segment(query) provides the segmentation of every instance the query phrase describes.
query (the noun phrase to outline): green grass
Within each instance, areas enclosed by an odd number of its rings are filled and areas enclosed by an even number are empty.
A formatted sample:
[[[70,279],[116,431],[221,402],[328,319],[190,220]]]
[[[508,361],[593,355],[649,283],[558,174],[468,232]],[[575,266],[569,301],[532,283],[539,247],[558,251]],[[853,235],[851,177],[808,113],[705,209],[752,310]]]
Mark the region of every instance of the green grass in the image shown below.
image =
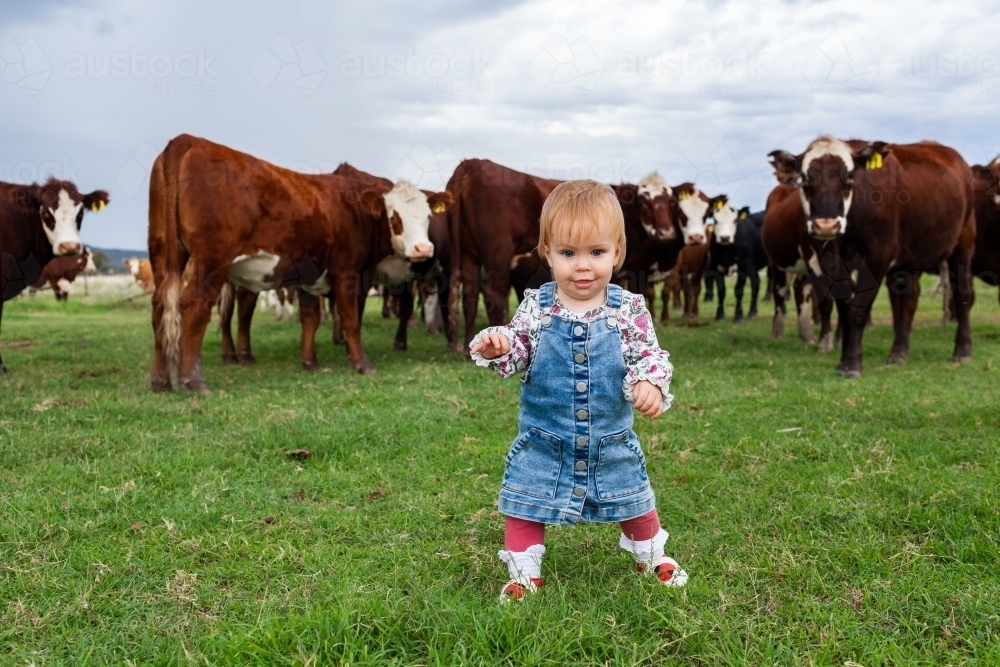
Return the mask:
[[[770,340],[770,303],[751,324],[660,328],[660,340],[675,364],[674,407],[659,420],[636,419],[663,522],[671,537],[667,549],[692,575],[685,590],[669,590],[635,574],[611,524],[549,529],[544,591],[522,604],[502,609],[495,600],[507,572],[495,555],[502,542],[502,521],[494,507],[506,450],[516,431],[518,386],[447,353],[442,338],[411,330],[410,352],[392,352],[394,322],[381,320],[377,300],[370,301],[363,334],[377,376],[357,376],[323,330],[319,374],[298,370],[298,326],[260,314],[255,325],[255,368],[223,367],[214,325],[206,338],[202,370],[215,396],[154,395],[147,389],[152,340],[147,301],[115,304],[74,296],[67,305],[41,298],[6,303],[0,349],[12,373],[0,383],[0,664],[366,664],[1000,665],[1000,459],[1000,319],[996,291],[978,285],[972,362],[950,364],[954,325],[942,332],[939,302],[923,301],[907,366],[884,366],[892,338],[884,293],[865,341],[866,377],[851,382],[836,377],[836,358],[796,340],[791,318],[783,341]],[[308,461],[289,459],[284,450],[310,449]]]

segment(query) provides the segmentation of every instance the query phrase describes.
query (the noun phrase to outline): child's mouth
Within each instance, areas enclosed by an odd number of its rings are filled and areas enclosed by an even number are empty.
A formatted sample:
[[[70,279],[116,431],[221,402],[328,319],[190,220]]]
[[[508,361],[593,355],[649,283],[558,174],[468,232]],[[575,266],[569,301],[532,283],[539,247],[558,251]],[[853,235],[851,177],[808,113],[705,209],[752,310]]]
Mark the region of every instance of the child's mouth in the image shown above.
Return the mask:
[[[576,288],[582,290],[589,288],[593,284],[594,280],[576,280],[572,282]]]

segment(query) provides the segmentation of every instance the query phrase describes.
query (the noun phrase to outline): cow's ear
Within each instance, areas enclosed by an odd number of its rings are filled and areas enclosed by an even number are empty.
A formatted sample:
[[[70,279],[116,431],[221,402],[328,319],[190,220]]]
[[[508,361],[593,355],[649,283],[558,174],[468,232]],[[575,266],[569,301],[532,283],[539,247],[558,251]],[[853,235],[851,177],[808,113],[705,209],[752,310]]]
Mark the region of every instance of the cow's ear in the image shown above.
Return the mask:
[[[710,209],[713,213],[722,210],[725,206],[728,200],[727,195],[719,195],[715,197],[709,199]]]
[[[385,204],[383,195],[373,190],[367,189],[360,193],[360,201],[364,209],[372,215],[376,217],[382,217],[386,212]]]
[[[886,142],[878,141],[869,143],[862,149],[853,156],[855,161],[855,169],[875,170],[882,168],[885,156],[886,157],[890,154],[891,150]]]
[[[109,195],[106,191],[98,190],[83,196],[83,203],[86,209],[93,211],[101,211],[110,201]]]
[[[801,178],[801,157],[793,155],[785,150],[775,150],[768,154],[771,159],[771,164],[774,170],[776,177],[780,183],[797,183]]]
[[[36,210],[41,206],[39,195],[39,188],[33,185],[31,186],[15,186],[9,190],[9,200],[12,204]]]
[[[450,192],[444,191],[442,192],[437,192],[427,196],[428,203],[433,214],[440,214],[444,213],[450,209],[454,203],[454,199]]]
[[[750,210],[748,206],[746,206],[739,209],[738,214],[738,219],[745,219],[749,217]]]

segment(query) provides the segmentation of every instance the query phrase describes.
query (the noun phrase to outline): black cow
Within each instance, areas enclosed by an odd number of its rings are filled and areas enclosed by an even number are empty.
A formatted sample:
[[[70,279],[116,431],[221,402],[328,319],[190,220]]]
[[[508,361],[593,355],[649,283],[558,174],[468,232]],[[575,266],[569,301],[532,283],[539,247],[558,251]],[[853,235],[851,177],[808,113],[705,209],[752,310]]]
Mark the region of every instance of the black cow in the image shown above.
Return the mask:
[[[733,322],[742,322],[744,318],[742,303],[747,279],[751,282],[750,318],[756,317],[760,283],[759,270],[767,266],[767,259],[761,239],[761,231],[764,215],[762,211],[751,215],[748,206],[736,211],[727,200],[721,199],[713,210],[714,230],[710,248],[710,266],[705,278],[706,288],[705,302],[713,300],[713,288],[717,288],[718,294],[717,321],[724,320],[725,277],[736,271],[738,279],[735,288],[736,305]]]

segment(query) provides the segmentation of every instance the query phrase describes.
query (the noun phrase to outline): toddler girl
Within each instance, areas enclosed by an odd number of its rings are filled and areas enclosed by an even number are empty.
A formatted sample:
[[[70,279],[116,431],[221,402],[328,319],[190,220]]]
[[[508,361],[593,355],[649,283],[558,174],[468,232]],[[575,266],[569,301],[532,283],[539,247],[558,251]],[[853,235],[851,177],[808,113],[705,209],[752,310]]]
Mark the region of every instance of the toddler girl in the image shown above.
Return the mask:
[[[470,352],[478,365],[491,367],[504,378],[523,371],[520,398],[519,432],[507,456],[498,509],[505,517],[505,549],[498,554],[507,565],[511,579],[501,590],[501,602],[518,599],[540,587],[545,524],[573,524],[580,521],[619,522],[622,532],[619,545],[634,555],[639,571],[652,572],[668,586],[684,586],[688,574],[663,552],[668,535],[660,526],[639,440],[633,430],[633,408],[654,419],[670,406],[669,384],[672,372],[667,353],[659,348],[644,298],[608,283],[625,258],[624,214],[611,187],[591,180],[562,182],[545,200],[540,219],[539,250],[549,262],[554,281],[527,292],[510,325],[487,328],[473,339]]]

